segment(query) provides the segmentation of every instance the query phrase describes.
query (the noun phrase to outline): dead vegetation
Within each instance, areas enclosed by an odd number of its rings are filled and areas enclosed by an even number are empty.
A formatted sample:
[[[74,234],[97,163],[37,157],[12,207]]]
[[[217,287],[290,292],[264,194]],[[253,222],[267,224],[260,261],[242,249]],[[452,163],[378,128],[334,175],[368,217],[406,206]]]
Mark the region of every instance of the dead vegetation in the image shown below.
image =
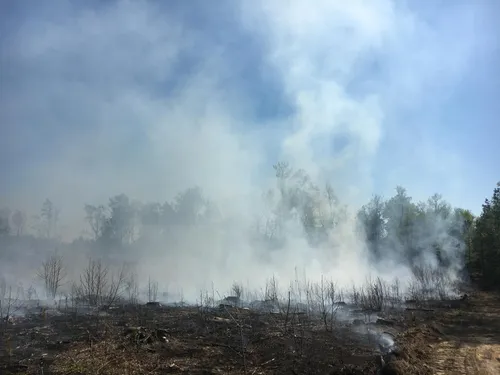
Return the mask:
[[[63,257],[55,253],[49,256],[43,263],[40,269],[37,274],[38,278],[44,283],[45,290],[49,298],[55,299],[60,288],[66,276],[66,274],[63,263]]]
[[[31,300],[33,293],[29,293],[28,301],[12,294],[12,288],[2,284],[0,300],[0,374],[82,375],[87,374],[155,374],[174,373],[197,374],[420,374],[424,375],[437,373],[490,374],[484,369],[500,367],[498,353],[500,302],[488,295],[474,294],[451,298],[444,292],[451,289],[442,275],[421,270],[406,299],[403,295],[398,280],[390,285],[380,279],[368,279],[364,285],[345,291],[331,281],[322,278],[318,284],[296,281],[283,296],[276,278],[270,278],[260,298],[250,303],[252,295],[238,283],[233,284],[228,295],[223,297],[214,291],[201,293],[197,306],[176,305],[166,306],[158,301],[158,283],[150,278],[145,290],[148,303],[138,304],[139,288],[136,277],[124,266],[114,270],[99,260],[89,259],[87,266],[62,301],[53,306],[43,306]],[[53,256],[44,265],[42,274],[48,294],[52,295],[61,285],[63,268],[59,258]],[[433,283],[437,283],[438,291],[428,290]]]
[[[125,276],[120,272],[107,283],[101,277],[101,288],[93,287],[82,295],[93,296],[90,290],[101,296],[113,297],[114,304],[104,297],[106,309],[96,308],[84,314],[67,304],[55,309],[32,309],[2,325],[0,353],[0,374],[162,374],[167,373],[210,374],[377,374],[433,374],[437,373],[492,374],[497,372],[485,372],[500,365],[498,354],[500,302],[482,293],[463,299],[441,301],[432,308],[396,306],[399,295],[394,286],[388,287],[379,279],[353,292],[352,300],[359,304],[343,302],[344,293],[333,284],[324,280],[317,285],[310,285],[301,292],[305,296],[306,304],[296,303],[293,289],[280,299],[275,280],[271,279],[260,305],[249,308],[241,308],[242,287],[232,288],[234,303],[216,303],[214,296],[205,299],[198,306],[186,307],[164,306],[155,300],[143,305],[135,303],[118,303],[117,284],[126,295]],[[84,275],[92,274],[103,276],[105,269],[97,263],[90,263]],[[156,286],[150,280],[148,288],[150,297],[156,297]],[[88,284],[84,277],[81,283]]]

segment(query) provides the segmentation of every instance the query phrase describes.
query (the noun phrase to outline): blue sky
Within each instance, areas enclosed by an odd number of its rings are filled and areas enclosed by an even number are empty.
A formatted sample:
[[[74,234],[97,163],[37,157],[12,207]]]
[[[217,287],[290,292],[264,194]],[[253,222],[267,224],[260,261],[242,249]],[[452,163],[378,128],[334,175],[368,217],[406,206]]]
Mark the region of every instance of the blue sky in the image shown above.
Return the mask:
[[[272,164],[281,159],[308,170],[314,177],[330,179],[343,198],[356,204],[376,193],[388,196],[401,184],[418,200],[440,191],[452,204],[478,211],[500,178],[499,117],[500,73],[499,31],[495,21],[500,14],[500,3],[495,0],[459,1],[315,1],[298,0],[148,1],[60,1],[11,0],[0,3],[0,176],[0,204],[35,211],[46,196],[57,202],[65,215],[81,216],[83,204],[105,202],[109,196],[122,192],[143,200],[168,200],[179,190],[197,183],[220,201],[261,188],[259,180],[272,174]]]

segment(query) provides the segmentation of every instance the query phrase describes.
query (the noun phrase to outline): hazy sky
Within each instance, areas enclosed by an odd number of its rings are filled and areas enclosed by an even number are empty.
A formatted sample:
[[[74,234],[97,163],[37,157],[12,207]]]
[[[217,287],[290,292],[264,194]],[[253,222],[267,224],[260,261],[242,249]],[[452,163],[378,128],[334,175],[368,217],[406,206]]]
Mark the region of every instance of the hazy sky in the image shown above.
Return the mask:
[[[500,105],[500,53],[499,0],[332,1],[324,0],[119,1],[8,0],[0,2],[0,205],[37,211],[47,196],[61,208],[68,221],[83,216],[83,203],[105,203],[109,196],[123,192],[142,200],[169,200],[178,190],[197,184],[219,200],[229,199],[258,187],[258,180],[273,175],[272,164],[281,158],[310,171],[313,175],[330,179],[344,199],[358,203],[374,193],[392,194],[396,185],[404,185],[417,200],[439,191],[451,202],[477,212],[500,178]]]

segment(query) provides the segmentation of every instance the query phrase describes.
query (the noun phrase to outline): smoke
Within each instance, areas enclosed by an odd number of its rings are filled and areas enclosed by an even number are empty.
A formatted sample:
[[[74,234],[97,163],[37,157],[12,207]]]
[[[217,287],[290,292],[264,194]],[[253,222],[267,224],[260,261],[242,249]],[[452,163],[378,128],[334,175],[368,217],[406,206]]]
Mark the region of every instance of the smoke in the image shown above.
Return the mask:
[[[21,2],[9,9],[5,35],[2,39],[0,117],[5,137],[0,141],[2,174],[11,176],[1,190],[2,204],[35,214],[47,196],[60,208],[59,234],[67,241],[80,235],[86,226],[83,204],[105,204],[111,196],[122,193],[140,202],[171,202],[179,192],[198,185],[217,208],[220,218],[209,227],[177,228],[168,239],[146,238],[134,255],[140,276],[151,276],[164,285],[192,295],[214,283],[220,289],[226,288],[235,280],[256,288],[274,273],[283,287],[294,280],[296,266],[314,281],[324,274],[344,284],[364,281],[369,274],[378,274],[367,256],[366,245],[356,229],[354,213],[374,192],[386,192],[396,184],[416,185],[417,196],[429,195],[436,188],[422,183],[440,175],[442,193],[451,192],[454,197],[462,179],[458,166],[463,163],[455,153],[442,151],[426,135],[419,120],[409,125],[401,120],[421,105],[430,90],[437,101],[468,71],[477,37],[467,27],[485,11],[481,4],[448,4],[449,9],[428,20],[424,10],[387,0],[342,2],[321,0],[312,5],[305,1],[222,1],[215,8],[204,2],[119,1],[78,4],[56,0],[43,7],[34,2]],[[251,241],[249,231],[259,218],[272,218],[277,200],[270,207],[261,196],[270,188],[278,191],[272,166],[278,160],[287,160],[294,169],[304,169],[320,188],[330,181],[341,203],[351,208],[323,247],[312,248],[295,219],[282,229],[288,236],[279,250],[268,253]],[[409,268],[388,259],[392,265],[382,276],[406,276]],[[85,266],[84,255],[72,255],[75,265]],[[458,29],[462,38],[460,43],[450,43]],[[400,171],[409,162],[414,172]],[[448,22],[450,11],[457,24]],[[435,164],[433,156],[444,162]]]

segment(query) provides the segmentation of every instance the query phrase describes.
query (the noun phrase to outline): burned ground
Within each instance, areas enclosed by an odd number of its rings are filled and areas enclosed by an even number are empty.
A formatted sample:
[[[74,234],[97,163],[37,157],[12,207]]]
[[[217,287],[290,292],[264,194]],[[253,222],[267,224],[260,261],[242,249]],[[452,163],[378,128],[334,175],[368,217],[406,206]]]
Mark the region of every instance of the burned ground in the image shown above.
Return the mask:
[[[286,309],[278,313],[260,312],[254,310],[223,306],[216,308],[143,306],[126,306],[110,310],[104,313],[83,315],[62,311],[44,314],[27,315],[3,325],[1,344],[0,374],[164,374],[168,373],[203,374],[374,374],[378,371],[383,374],[500,374],[500,300],[498,295],[479,293],[471,296],[467,302],[452,306],[446,303],[430,308],[418,307],[384,313],[375,318],[340,320],[326,324],[320,319]]]

